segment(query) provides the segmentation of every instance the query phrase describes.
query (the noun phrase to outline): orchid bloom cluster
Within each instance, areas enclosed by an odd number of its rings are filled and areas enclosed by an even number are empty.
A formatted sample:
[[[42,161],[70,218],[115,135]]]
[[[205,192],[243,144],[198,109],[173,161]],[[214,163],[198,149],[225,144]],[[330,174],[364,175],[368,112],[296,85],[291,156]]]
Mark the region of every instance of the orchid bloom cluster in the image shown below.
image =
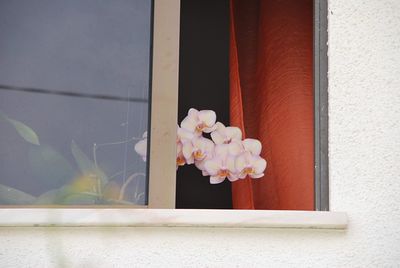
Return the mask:
[[[203,176],[210,176],[210,183],[215,184],[222,183],[226,178],[231,182],[248,177],[253,178],[259,178],[263,176],[267,163],[260,155],[262,147],[261,143],[256,139],[246,139],[242,140],[242,133],[240,129],[236,127],[227,127],[223,124],[216,121],[216,112],[209,110],[198,110],[191,108],[186,116],[177,128],[177,141],[176,139],[177,155],[176,162],[177,168],[186,164],[193,164],[201,171]],[[145,161],[146,157],[147,134],[145,133],[142,140],[135,145],[135,150]],[[203,133],[210,133],[211,139],[203,136]]]

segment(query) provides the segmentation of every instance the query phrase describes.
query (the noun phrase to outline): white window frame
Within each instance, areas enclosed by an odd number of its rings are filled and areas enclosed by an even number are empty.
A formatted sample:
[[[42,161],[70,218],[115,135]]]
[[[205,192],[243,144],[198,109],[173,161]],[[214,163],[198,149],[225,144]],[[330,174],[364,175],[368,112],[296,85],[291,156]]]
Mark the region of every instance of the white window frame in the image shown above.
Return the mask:
[[[180,0],[154,0],[152,89],[150,139],[149,188],[148,208],[118,208],[114,207],[100,208],[89,207],[83,208],[0,208],[0,226],[153,226],[168,227],[172,226],[211,227],[240,227],[299,228],[345,229],[347,225],[347,215],[343,212],[321,211],[290,211],[248,210],[205,210],[175,209],[176,162],[176,129],[178,105],[178,83],[180,8]],[[315,0],[318,4],[321,0]]]
[[[151,120],[150,133],[149,189],[148,208],[175,208],[176,168],[176,140],[178,105],[179,38],[180,28],[180,0],[154,0],[153,43],[153,54],[152,77]]]

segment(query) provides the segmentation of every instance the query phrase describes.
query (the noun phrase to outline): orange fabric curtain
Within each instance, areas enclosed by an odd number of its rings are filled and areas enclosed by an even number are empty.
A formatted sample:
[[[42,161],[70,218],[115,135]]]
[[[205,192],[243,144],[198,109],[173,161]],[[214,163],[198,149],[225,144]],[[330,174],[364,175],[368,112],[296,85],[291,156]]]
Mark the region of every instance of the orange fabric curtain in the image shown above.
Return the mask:
[[[231,125],[241,127],[245,137],[259,138],[263,145],[262,156],[267,160],[268,164],[265,176],[259,179],[246,179],[232,183],[233,207],[237,209],[271,209],[314,210],[314,198],[313,91],[312,82],[313,36],[313,0],[231,0],[230,59],[230,107]]]

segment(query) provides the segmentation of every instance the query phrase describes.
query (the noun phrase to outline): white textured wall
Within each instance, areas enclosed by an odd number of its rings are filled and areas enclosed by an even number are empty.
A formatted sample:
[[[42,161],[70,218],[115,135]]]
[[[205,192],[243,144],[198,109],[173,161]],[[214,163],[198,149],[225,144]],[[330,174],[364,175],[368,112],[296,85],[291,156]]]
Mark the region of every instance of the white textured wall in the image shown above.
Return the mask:
[[[152,266],[175,267],[179,266],[236,267],[291,267],[317,266],[342,267],[400,267],[400,0],[331,0],[329,21],[330,47],[330,151],[331,209],[339,211],[347,211],[350,219],[349,230],[343,231],[257,229],[196,229],[174,228],[86,228],[0,228],[0,267],[55,267],[63,265],[77,267],[121,267]]]

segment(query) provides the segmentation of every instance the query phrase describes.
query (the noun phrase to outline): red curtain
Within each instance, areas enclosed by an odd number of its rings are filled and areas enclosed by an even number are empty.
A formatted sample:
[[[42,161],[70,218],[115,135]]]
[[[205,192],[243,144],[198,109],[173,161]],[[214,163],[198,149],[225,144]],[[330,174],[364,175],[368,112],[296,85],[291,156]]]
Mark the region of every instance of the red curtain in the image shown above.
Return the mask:
[[[312,80],[313,38],[313,7],[312,0],[231,0],[230,75],[230,107],[231,125],[241,127],[245,137],[259,138],[263,145],[262,156],[267,160],[268,164],[265,176],[259,179],[246,179],[232,183],[233,206],[237,209],[271,209],[314,210],[314,196],[313,93]]]

